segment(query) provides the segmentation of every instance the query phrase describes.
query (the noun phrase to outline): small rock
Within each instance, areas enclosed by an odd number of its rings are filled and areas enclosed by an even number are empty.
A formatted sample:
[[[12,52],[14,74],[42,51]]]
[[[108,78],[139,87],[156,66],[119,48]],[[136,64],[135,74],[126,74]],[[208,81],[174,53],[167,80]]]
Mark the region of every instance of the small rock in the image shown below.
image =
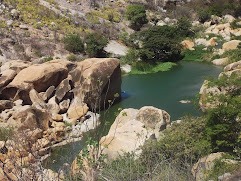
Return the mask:
[[[19,28],[24,30],[28,30],[28,29],[27,25],[20,25]]]
[[[58,114],[60,110],[59,106],[56,102],[56,97],[55,96],[53,97],[48,101],[47,106],[49,110],[51,110],[52,113],[57,113]]]
[[[13,106],[13,102],[9,100],[0,100],[0,110],[11,109]]]
[[[218,177],[218,181],[221,181],[230,176],[232,175],[229,173],[224,173],[224,174]]]
[[[183,104],[191,103],[191,101],[189,100],[180,100],[182,101],[178,101]]]
[[[69,107],[70,103],[70,99],[69,99],[62,101],[59,105],[60,109],[60,113],[66,113]]]
[[[126,73],[132,72],[131,71],[131,65],[126,64],[122,66],[121,65],[121,70],[125,72]]]
[[[59,114],[53,113],[52,115],[52,119],[57,122],[59,122],[63,121],[63,116]]]
[[[71,90],[71,87],[69,83],[69,79],[67,78],[68,79],[64,79],[59,85],[56,89],[56,93],[55,94],[58,101],[61,101],[68,91]]]
[[[211,62],[215,65],[226,65],[227,64],[229,59],[227,58],[219,58],[221,59],[216,59]]]
[[[46,91],[44,95],[43,94],[43,98],[45,101],[50,99],[53,95],[55,90],[55,86],[50,86]]]
[[[76,97],[72,102],[67,112],[67,115],[69,119],[78,119],[87,113],[89,108],[88,107],[88,106],[81,101],[80,98]]]
[[[13,102],[14,106],[22,106],[23,104],[23,100],[19,99]]]

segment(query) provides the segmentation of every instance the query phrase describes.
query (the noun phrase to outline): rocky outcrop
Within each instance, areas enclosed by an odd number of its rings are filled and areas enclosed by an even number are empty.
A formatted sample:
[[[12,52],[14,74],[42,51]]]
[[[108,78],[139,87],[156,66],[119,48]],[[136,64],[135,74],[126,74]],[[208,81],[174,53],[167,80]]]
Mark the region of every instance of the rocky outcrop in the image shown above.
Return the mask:
[[[222,49],[226,51],[227,50],[233,50],[238,48],[238,46],[241,42],[240,40],[232,40],[223,44]]]
[[[126,152],[133,152],[137,154],[141,153],[140,146],[144,146],[145,142],[151,139],[160,139],[162,134],[161,131],[169,127],[170,123],[170,115],[166,111],[155,108],[151,106],[145,106],[139,110],[130,108],[131,109],[123,109],[117,117],[111,127],[107,136],[101,137],[100,144],[104,149],[103,153],[108,155],[108,159],[111,160],[116,159],[119,155],[123,155]]]
[[[2,77],[0,77],[0,111],[0,126],[5,127],[12,127],[16,133],[16,139],[8,141],[6,153],[0,153],[0,157],[9,162],[8,158],[21,163],[23,159],[25,165],[31,164],[32,162],[39,163],[40,158],[50,153],[50,147],[57,144],[61,145],[66,144],[73,140],[80,140],[83,133],[96,128],[99,124],[99,115],[88,111],[89,109],[87,105],[92,105],[92,102],[100,96],[103,104],[106,100],[114,100],[116,92],[120,94],[121,80],[121,73],[119,60],[115,59],[98,59],[96,58],[77,63],[68,62],[68,61],[55,60],[41,64],[34,65],[18,60],[9,65],[5,64],[1,67],[2,73]],[[13,169],[7,173],[18,174],[18,170]],[[11,161],[9,161],[13,165],[18,165]],[[89,96],[94,94],[94,98]]]
[[[2,90],[0,98],[4,97],[8,99],[13,98],[17,95],[27,103],[29,104],[30,102],[29,98],[28,93],[30,89],[34,89],[39,92],[44,91],[45,91],[51,86],[57,86],[63,79],[67,77],[68,73],[68,69],[64,66],[59,63],[53,63],[46,63],[38,65],[33,65],[26,68],[20,71],[15,77],[12,82],[9,83],[7,87],[6,87]]]
[[[80,97],[91,109],[95,110],[101,108],[103,108],[106,104],[109,105],[109,100],[116,101],[120,99],[121,91],[121,76],[120,63],[118,59],[111,58],[107,58],[103,59],[91,58],[93,59],[87,59],[81,62],[77,63],[77,67],[72,71],[70,73],[73,79],[72,78],[73,83],[76,88],[73,92],[74,92],[75,96]]]

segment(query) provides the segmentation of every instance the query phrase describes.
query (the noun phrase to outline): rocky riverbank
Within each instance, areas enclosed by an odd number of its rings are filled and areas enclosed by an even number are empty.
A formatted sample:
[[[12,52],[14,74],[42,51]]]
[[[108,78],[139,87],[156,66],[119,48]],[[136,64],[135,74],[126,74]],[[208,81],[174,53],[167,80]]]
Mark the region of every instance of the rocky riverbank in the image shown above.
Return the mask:
[[[6,140],[1,142],[1,159],[3,166],[1,172],[4,172],[12,180],[17,180],[23,169],[23,165],[28,165],[33,167],[35,171],[26,170],[23,174],[32,175],[36,173],[41,174],[41,168],[40,158],[51,153],[51,147],[58,143],[58,145],[65,144],[77,137],[81,137],[83,133],[95,128],[99,124],[98,120],[99,116],[96,111],[120,99],[121,87],[121,73],[119,59],[95,59],[87,59],[81,62],[75,63],[59,60],[55,60],[41,64],[34,64],[20,60],[16,60],[5,63],[1,68],[1,75],[0,79],[1,91],[0,95],[1,121],[0,125],[2,129],[11,130],[11,134]]]

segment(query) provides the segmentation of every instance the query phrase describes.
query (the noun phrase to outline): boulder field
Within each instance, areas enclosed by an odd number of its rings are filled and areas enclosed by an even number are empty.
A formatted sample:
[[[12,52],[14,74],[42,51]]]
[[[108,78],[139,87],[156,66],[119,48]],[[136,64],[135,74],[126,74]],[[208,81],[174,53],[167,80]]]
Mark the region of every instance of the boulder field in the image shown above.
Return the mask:
[[[94,112],[120,99],[121,89],[121,74],[120,63],[118,59],[110,58],[94,58],[75,63],[58,59],[40,64],[33,64],[29,62],[20,60],[14,60],[5,63],[1,66],[0,87],[0,126],[6,128],[12,128],[15,134],[12,139],[2,142],[0,150],[0,156],[1,164],[5,165],[6,170],[0,170],[0,172],[8,172],[11,176],[11,180],[17,180],[18,170],[18,165],[33,163],[50,152],[52,146],[66,142],[74,137],[81,137],[83,133],[95,128],[99,123],[98,119],[99,115]],[[34,170],[38,170],[40,166],[38,164],[34,164]]]

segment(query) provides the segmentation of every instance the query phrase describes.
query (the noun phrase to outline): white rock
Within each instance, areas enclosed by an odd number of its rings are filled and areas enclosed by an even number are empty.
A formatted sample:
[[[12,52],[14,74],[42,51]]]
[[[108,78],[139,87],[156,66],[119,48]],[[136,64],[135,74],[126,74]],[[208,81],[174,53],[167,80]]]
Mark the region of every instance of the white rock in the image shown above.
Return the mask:
[[[121,65],[121,70],[125,72],[126,73],[132,72],[131,71],[131,65],[126,64],[122,66]]]

